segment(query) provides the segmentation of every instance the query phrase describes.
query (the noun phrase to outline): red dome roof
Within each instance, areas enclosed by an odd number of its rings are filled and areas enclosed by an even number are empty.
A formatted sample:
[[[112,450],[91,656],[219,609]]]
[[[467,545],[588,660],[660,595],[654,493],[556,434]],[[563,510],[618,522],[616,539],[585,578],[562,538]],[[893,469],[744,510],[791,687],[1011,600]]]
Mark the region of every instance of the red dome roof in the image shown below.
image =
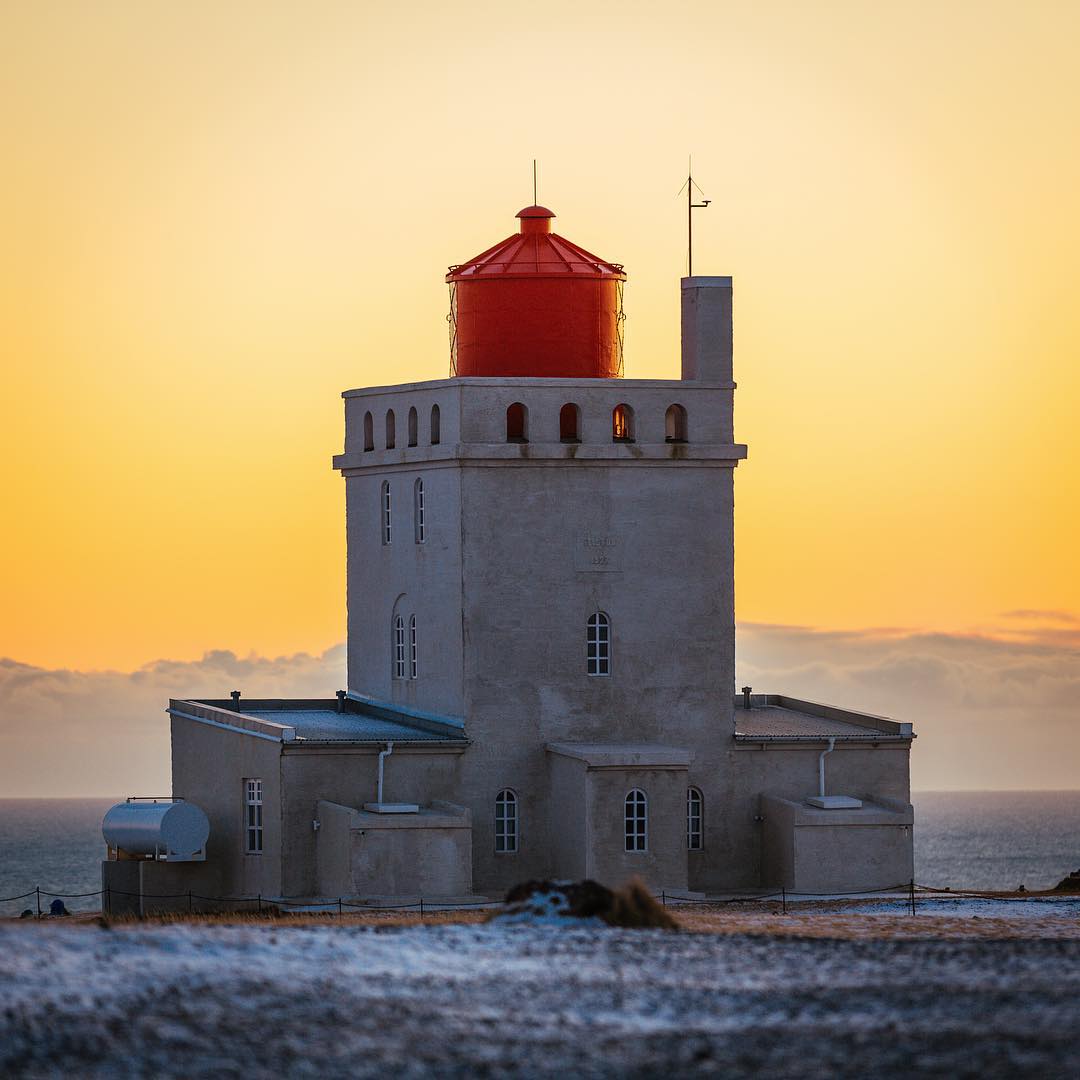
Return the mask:
[[[516,217],[521,219],[521,233],[514,234],[465,263],[451,266],[445,280],[449,282],[494,277],[536,277],[578,275],[591,278],[625,280],[626,276],[621,264],[609,263],[561,236],[550,231],[550,220],[557,215],[543,206],[530,206],[519,211]]]

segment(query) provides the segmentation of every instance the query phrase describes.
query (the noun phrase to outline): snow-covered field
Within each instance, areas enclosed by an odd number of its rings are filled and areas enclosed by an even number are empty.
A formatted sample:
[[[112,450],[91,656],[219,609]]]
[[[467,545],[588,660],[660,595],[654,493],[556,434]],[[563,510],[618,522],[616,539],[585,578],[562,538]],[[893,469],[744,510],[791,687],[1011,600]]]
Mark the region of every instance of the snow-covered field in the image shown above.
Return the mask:
[[[795,1077],[1080,1075],[1080,940],[837,940],[529,925],[451,925],[380,929],[327,925],[144,925],[107,930],[45,923],[0,925],[0,1075],[7,1077],[390,1077],[696,1075]]]

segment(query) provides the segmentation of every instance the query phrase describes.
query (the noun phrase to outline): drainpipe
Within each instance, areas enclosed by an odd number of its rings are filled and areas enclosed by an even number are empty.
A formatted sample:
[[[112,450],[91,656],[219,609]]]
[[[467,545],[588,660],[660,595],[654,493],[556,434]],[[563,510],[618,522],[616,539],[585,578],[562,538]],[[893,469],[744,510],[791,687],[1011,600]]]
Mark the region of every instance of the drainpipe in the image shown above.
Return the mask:
[[[819,797],[825,798],[825,764],[824,760],[827,754],[833,751],[835,743],[835,738],[830,737],[828,740],[828,746],[826,750],[822,751],[819,758]],[[381,759],[380,761],[380,799],[381,797]]]
[[[381,805],[383,801],[384,773],[384,759],[393,753],[393,741],[388,741],[387,748],[378,754],[378,774],[377,797],[377,802]]]

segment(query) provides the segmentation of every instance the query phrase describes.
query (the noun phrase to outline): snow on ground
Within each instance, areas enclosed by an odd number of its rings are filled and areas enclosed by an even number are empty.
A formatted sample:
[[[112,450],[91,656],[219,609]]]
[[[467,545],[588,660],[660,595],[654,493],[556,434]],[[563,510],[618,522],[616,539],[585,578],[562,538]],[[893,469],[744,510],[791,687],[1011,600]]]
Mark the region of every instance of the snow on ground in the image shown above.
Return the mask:
[[[111,930],[47,923],[0,925],[0,1075],[7,1077],[386,1077],[703,1075],[793,1077],[1080,1075],[1080,940],[840,940],[619,930],[586,926],[468,924],[379,929],[336,925],[139,925]]]

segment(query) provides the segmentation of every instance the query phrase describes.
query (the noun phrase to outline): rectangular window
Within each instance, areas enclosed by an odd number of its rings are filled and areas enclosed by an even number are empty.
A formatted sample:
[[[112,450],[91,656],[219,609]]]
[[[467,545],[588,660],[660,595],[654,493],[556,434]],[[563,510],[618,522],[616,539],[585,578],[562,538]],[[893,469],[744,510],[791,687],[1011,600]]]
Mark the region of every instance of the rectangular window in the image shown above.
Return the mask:
[[[245,789],[245,854],[261,854],[263,850],[263,796],[262,779],[251,778],[244,781]]]
[[[392,541],[391,493],[389,482],[384,482],[382,486],[381,510],[382,512],[382,541],[384,545],[389,545]]]
[[[423,479],[418,479],[414,486],[414,510],[415,532],[415,543],[424,544],[426,537],[425,514],[425,501]]]
[[[394,625],[394,678],[403,680],[406,676],[406,646],[404,618],[397,616]]]
[[[591,676],[610,676],[610,622],[606,614],[599,612],[589,618],[587,626],[587,674]]]
[[[418,655],[417,634],[416,615],[411,615],[410,620],[409,629],[410,639],[409,643],[410,657],[409,663],[410,667],[410,679],[416,679],[418,675]]]

